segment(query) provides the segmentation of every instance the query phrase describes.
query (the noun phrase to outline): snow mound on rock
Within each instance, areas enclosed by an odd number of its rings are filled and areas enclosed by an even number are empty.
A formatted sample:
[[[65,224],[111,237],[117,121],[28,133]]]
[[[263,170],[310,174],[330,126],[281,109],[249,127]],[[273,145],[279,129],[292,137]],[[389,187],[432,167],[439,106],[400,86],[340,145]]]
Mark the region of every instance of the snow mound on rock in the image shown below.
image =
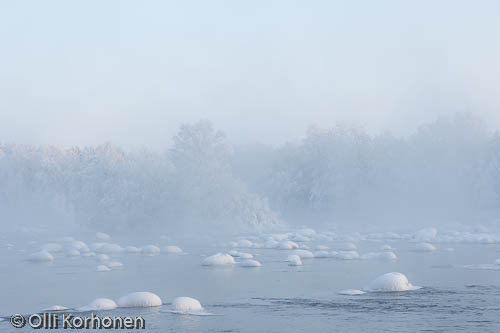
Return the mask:
[[[48,251],[42,250],[43,251],[36,252],[31,254],[28,258],[29,261],[34,262],[49,262],[53,260],[54,258]]]
[[[153,307],[162,305],[162,301],[160,297],[153,293],[149,292],[134,292],[120,298],[117,303],[119,307]]]
[[[183,252],[183,251],[180,247],[172,245],[165,247],[164,252],[171,254],[178,254]]]
[[[343,295],[355,296],[356,295],[362,295],[366,293],[365,291],[354,289],[350,289],[348,290],[343,290],[338,293],[338,294]]]
[[[259,261],[251,259],[249,259],[241,262],[241,267],[260,267],[261,265],[261,263]]]
[[[302,266],[302,262],[300,257],[297,255],[289,255],[287,259],[288,262],[290,266]]]
[[[178,297],[173,300],[172,305],[173,310],[181,312],[196,311],[201,311],[204,309],[203,308],[200,302],[196,299],[189,297]]]
[[[370,283],[368,287],[364,288],[365,291],[376,292],[390,292],[407,291],[419,289],[422,287],[414,286],[408,282],[407,278],[404,274],[397,272],[390,272],[382,275],[378,277]]]
[[[160,248],[154,245],[148,245],[141,248],[141,253],[145,255],[153,256],[154,255],[158,255],[160,252]]]
[[[82,311],[94,311],[107,310],[111,310],[116,309],[117,305],[113,300],[105,298],[99,298],[97,299],[96,299],[86,306],[78,308],[77,310]]]
[[[234,258],[231,255],[222,253],[218,253],[204,259],[203,261],[203,265],[206,266],[215,266],[230,265],[235,264]]]
[[[108,266],[104,265],[99,265],[96,267],[96,271],[99,272],[106,272],[111,270]]]
[[[436,249],[437,248],[433,245],[429,243],[419,243],[415,245],[414,250],[414,251],[419,252],[434,252]]]
[[[309,259],[314,258],[314,254],[311,251],[300,249],[292,251],[292,254],[297,255],[302,259]]]

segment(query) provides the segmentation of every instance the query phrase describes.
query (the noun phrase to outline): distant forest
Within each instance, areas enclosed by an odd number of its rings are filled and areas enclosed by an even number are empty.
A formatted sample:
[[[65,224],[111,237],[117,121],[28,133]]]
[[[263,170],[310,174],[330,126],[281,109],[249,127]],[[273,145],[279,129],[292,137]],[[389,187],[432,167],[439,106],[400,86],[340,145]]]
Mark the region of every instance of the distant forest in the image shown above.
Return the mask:
[[[403,220],[408,218],[429,219],[460,219],[498,211],[500,207],[500,132],[489,132],[482,121],[469,114],[459,114],[421,126],[415,133],[406,137],[396,137],[388,133],[369,135],[359,129],[341,126],[329,128],[310,128],[300,143],[275,147],[264,144],[253,144],[231,147],[225,136],[208,121],[183,125],[173,140],[173,145],[161,154],[146,150],[128,151],[109,143],[97,146],[65,148],[45,145],[39,146],[0,143],[0,208],[4,219],[21,222],[36,219],[76,223],[105,230],[127,227],[202,225],[209,224],[221,228],[264,228],[285,223],[306,223],[355,220],[366,221]]]

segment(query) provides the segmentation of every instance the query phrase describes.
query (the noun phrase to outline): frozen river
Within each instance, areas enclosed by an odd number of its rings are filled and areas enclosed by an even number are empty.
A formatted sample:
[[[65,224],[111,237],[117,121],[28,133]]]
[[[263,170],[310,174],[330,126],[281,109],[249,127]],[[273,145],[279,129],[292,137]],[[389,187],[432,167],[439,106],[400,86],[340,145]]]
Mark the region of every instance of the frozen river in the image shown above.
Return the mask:
[[[248,235],[243,236],[259,246],[236,250],[253,254],[254,258],[262,263],[262,267],[244,268],[237,264],[219,267],[202,266],[203,258],[218,252],[227,252],[235,248],[228,242],[237,241],[238,237],[218,239],[182,237],[152,240],[148,243],[137,243],[113,238],[107,242],[140,247],[149,244],[156,244],[160,247],[169,244],[179,245],[186,253],[148,256],[142,254],[108,253],[110,259],[124,264],[122,268],[105,272],[96,272],[97,257],[68,257],[64,250],[53,254],[55,258],[52,262],[36,263],[26,261],[30,254],[39,250],[41,245],[54,239],[37,239],[36,234],[28,234],[14,242],[4,238],[0,250],[0,316],[5,319],[0,323],[0,331],[11,332],[31,331],[31,328],[16,329],[10,324],[9,317],[15,313],[29,315],[55,305],[61,305],[73,309],[87,305],[96,298],[118,299],[122,296],[134,291],[150,291],[161,297],[163,306],[150,308],[119,308],[108,311],[95,311],[100,315],[128,315],[145,317],[146,330],[164,332],[259,332],[394,331],[467,331],[500,332],[500,266],[494,263],[500,256],[500,245],[477,242],[433,243],[437,248],[434,252],[416,252],[416,242],[408,239],[394,239],[372,238],[357,234],[349,239],[356,245],[358,254],[379,253],[383,245],[390,245],[398,260],[385,260],[365,255],[365,259],[342,260],[337,257],[302,259],[303,266],[289,266],[285,260],[292,251],[262,248],[263,241]],[[362,289],[379,275],[392,271],[404,273],[411,283],[424,288],[418,290],[401,292],[371,292],[356,296],[339,295],[340,291],[348,289]],[[170,313],[172,299],[179,296],[189,296],[199,300],[210,315],[201,316]],[[314,237],[296,244],[309,247],[312,252],[319,244],[333,250],[347,241],[331,237]],[[85,234],[81,239],[89,245],[98,241]]]

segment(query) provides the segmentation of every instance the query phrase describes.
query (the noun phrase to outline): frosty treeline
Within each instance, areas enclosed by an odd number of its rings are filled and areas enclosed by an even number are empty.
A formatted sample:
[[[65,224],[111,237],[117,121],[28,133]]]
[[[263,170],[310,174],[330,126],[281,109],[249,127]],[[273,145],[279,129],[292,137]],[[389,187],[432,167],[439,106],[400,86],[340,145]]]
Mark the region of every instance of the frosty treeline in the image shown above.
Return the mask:
[[[257,228],[295,221],[311,224],[315,221],[384,220],[419,218],[457,219],[475,217],[497,211],[500,205],[500,133],[487,131],[483,123],[470,115],[457,115],[422,126],[412,135],[402,138],[385,133],[371,136],[356,128],[337,126],[325,129],[311,127],[301,142],[276,147],[260,144],[230,147],[223,133],[216,131],[208,120],[182,126],[166,153],[158,154],[145,149],[129,152],[111,144],[65,149],[53,146],[35,146],[0,143],[0,208],[10,220],[42,219],[73,222],[103,229],[109,229],[133,226],[180,226],[194,223]]]

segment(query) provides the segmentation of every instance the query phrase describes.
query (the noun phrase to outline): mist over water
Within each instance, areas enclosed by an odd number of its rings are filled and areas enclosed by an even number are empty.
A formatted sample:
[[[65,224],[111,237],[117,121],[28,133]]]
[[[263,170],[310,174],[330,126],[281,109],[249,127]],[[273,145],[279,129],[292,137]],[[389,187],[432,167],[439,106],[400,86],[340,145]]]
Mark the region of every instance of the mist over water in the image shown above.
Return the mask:
[[[43,313],[60,316],[141,317],[148,332],[401,332],[434,331],[500,332],[500,322],[500,94],[499,1],[427,1],[301,2],[288,0],[239,2],[222,0],[185,2],[112,0],[102,1],[0,1],[0,332],[32,331],[28,319]]]
[[[226,136],[208,120],[182,125],[172,144],[160,154],[147,149],[127,150],[109,143],[93,146],[65,148],[56,146],[4,143],[0,144],[0,177],[3,218],[7,227],[19,225],[76,226],[97,230],[134,232],[138,229],[167,230],[197,228],[223,231],[262,230],[295,225],[321,226],[348,225],[359,227],[388,226],[403,229],[475,222],[492,223],[498,211],[500,175],[498,171],[500,148],[498,133],[487,130],[482,120],[469,114],[458,114],[423,125],[410,136],[397,137],[386,132],[372,136],[359,129],[340,125],[329,128],[311,127],[299,142],[275,146],[263,144],[230,145]]]

